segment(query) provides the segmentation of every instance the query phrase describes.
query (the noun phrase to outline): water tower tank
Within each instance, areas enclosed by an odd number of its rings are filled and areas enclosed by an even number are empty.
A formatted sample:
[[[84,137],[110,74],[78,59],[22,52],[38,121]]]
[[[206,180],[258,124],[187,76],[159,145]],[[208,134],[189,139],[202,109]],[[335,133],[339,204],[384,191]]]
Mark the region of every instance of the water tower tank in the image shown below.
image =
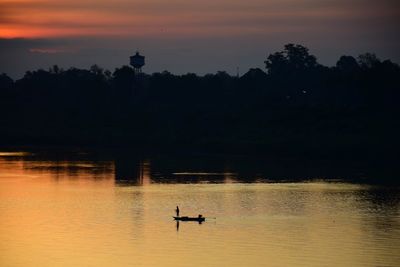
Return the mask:
[[[135,69],[140,71],[141,69],[145,64],[145,57],[140,55],[137,51],[135,55],[130,57],[130,65],[134,67]]]

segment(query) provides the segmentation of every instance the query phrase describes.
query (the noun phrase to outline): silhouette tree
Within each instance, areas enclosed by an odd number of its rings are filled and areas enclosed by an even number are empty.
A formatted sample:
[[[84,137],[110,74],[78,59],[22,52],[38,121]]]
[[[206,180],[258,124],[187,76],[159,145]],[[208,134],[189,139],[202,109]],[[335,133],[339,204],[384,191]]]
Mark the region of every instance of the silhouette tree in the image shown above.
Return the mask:
[[[116,69],[113,74],[113,84],[115,89],[116,97],[118,98],[117,101],[120,101],[124,103],[124,104],[128,103],[132,100],[133,94],[133,89],[135,78],[135,74],[133,69],[127,66],[122,66],[124,67],[118,68]]]
[[[73,68],[64,71],[56,65],[47,70],[28,71],[22,79],[14,81],[5,74],[0,74],[0,125],[4,126],[0,134],[0,141],[8,145],[18,141],[23,144],[35,143],[132,145],[156,148],[162,147],[188,149],[195,148],[204,149],[264,151],[275,153],[286,151],[299,155],[309,154],[350,155],[355,152],[363,156],[367,150],[378,155],[386,147],[394,147],[400,133],[398,100],[400,96],[400,67],[389,60],[380,60],[372,53],[361,54],[357,61],[353,56],[342,56],[332,68],[321,66],[305,46],[287,43],[282,51],[271,53],[265,61],[267,73],[254,67],[238,79],[223,71],[202,76],[191,73],[175,75],[167,71],[136,76],[132,68],[125,66],[118,68],[112,73],[96,65],[91,66],[88,70]]]
[[[7,74],[3,73],[1,74],[0,75],[0,91],[1,93],[5,93],[7,91],[11,90],[12,86],[13,86],[14,82]]]
[[[266,64],[266,68],[269,74],[273,76],[279,75],[283,75],[287,73],[289,68],[288,64],[288,60],[284,52],[275,52],[274,54],[270,54],[267,59],[267,60],[263,62]]]
[[[91,72],[96,75],[98,76],[102,76],[104,72],[104,69],[100,67],[96,64],[92,65],[90,68],[90,72]]]
[[[371,53],[365,53],[360,55],[359,54],[358,61],[360,66],[364,69],[370,69],[379,65],[380,61],[380,60],[375,54]]]
[[[135,79],[135,74],[133,69],[127,66],[122,66],[124,67],[118,68],[114,71],[113,76],[114,83],[117,88],[121,88],[130,87],[133,85],[134,77]]]
[[[309,49],[301,45],[287,44],[285,47],[284,52],[291,68],[297,70],[305,70],[313,68],[317,66],[318,66],[315,56],[309,54]]]
[[[339,60],[338,60],[336,64],[336,68],[340,71],[344,73],[353,73],[358,71],[359,67],[359,66],[355,58],[351,56],[341,56]]]
[[[318,66],[315,56],[309,54],[309,49],[301,45],[289,44],[284,46],[284,50],[280,52],[277,52],[268,56],[267,60],[264,62],[268,71],[269,75],[286,75],[290,73],[308,70],[314,68]]]
[[[58,67],[58,65],[52,65],[54,66],[50,68],[49,71],[49,72],[54,74],[58,74],[63,71],[63,70]]]

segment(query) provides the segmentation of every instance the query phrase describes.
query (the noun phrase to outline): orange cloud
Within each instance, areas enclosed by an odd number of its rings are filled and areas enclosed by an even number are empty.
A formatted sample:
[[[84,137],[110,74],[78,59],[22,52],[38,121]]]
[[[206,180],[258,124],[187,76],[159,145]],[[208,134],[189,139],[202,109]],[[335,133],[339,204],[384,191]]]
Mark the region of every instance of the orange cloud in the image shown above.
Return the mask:
[[[375,19],[396,20],[400,15],[398,9],[394,8],[391,0],[382,0],[378,3],[366,5],[356,0],[329,0],[325,1],[315,0],[250,0],[245,2],[238,0],[211,0],[195,1],[173,0],[166,1],[162,0],[85,0],[61,0],[57,1],[45,0],[38,1],[28,0],[9,0],[0,2],[0,38],[28,38],[78,36],[100,36],[109,35],[132,36],[173,35],[210,35],[254,33],[266,34],[266,33],[310,30],[321,31],[321,25],[328,26],[338,22],[362,22]]]

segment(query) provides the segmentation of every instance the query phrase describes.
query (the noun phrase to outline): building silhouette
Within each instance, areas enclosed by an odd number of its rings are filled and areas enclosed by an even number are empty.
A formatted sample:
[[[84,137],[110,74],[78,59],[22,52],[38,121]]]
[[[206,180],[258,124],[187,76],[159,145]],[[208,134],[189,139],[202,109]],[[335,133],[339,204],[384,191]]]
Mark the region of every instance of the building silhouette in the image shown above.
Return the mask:
[[[130,65],[134,68],[135,74],[142,73],[142,68],[145,64],[145,57],[139,54],[138,50],[133,56],[130,56]]]

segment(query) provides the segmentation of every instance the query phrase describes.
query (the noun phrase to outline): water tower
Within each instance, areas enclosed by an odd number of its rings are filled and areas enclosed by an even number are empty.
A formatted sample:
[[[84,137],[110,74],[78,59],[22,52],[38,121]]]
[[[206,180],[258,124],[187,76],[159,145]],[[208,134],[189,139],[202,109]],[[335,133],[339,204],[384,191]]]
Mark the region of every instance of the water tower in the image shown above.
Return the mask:
[[[138,50],[134,56],[130,56],[130,65],[133,66],[135,73],[137,74],[142,72],[142,68],[145,64],[145,57],[139,54]]]

